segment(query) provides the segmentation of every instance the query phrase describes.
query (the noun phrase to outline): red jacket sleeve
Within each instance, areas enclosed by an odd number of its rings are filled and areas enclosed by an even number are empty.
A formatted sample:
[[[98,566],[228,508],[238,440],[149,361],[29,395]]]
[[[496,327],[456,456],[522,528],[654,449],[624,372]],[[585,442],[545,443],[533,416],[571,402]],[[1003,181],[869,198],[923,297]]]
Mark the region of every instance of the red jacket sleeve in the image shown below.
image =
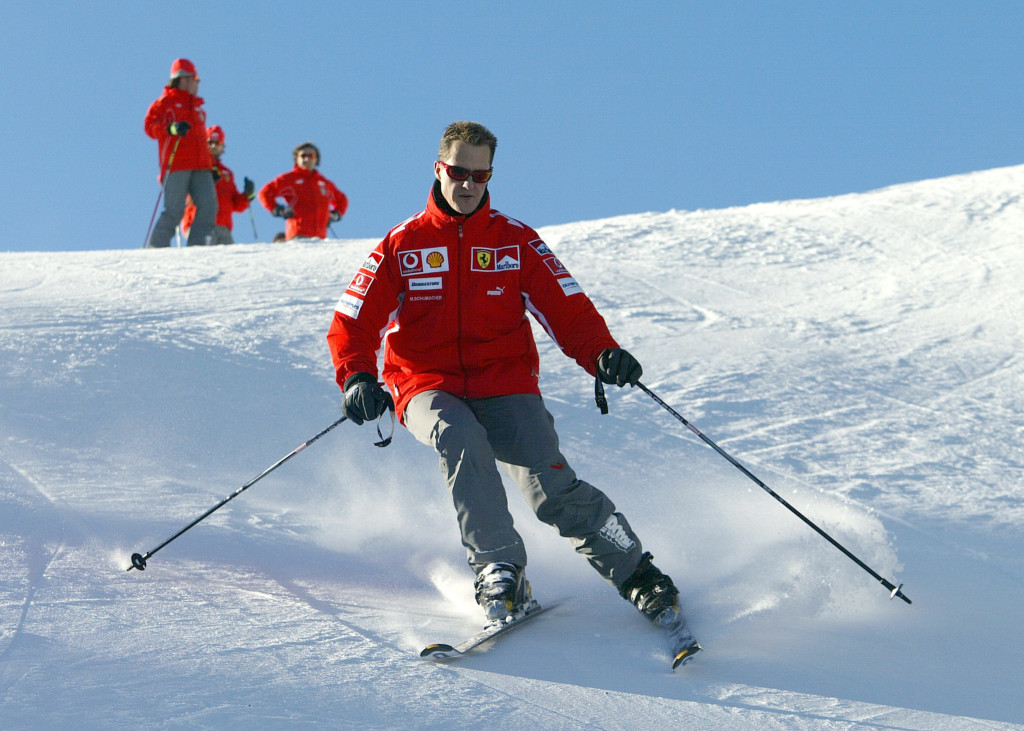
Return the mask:
[[[236,186],[232,183],[234,190],[232,195],[233,207],[234,212],[243,212],[248,209],[251,201],[249,199],[244,193],[238,191]]]
[[[277,205],[276,200],[278,196],[278,192],[287,173],[275,178],[264,185],[259,191],[257,196],[259,201],[268,211],[273,212],[274,207]]]
[[[346,195],[336,187],[333,183],[329,183],[333,199],[333,206],[340,216],[344,216],[347,211],[348,205],[348,200]]]
[[[401,278],[390,267],[384,253],[389,241],[386,237],[369,255],[357,272],[337,305],[327,339],[335,368],[338,385],[343,388],[345,380],[355,372],[367,372],[377,376],[377,354],[388,324],[397,312],[402,285]]]
[[[522,288],[526,306],[564,353],[573,359],[591,375],[595,375],[597,359],[606,348],[619,346],[608,330],[605,321],[573,276],[536,233],[531,231],[532,240],[524,246]]]
[[[164,121],[164,112],[162,108],[163,96],[153,102],[148,109],[144,122],[144,129],[147,136],[158,140],[162,137],[169,136]]]

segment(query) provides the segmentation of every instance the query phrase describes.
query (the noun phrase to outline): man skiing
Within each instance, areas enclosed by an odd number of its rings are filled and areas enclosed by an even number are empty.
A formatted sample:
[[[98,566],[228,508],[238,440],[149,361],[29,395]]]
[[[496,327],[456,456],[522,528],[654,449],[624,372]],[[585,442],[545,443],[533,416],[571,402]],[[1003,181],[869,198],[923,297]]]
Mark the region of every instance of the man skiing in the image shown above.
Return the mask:
[[[211,232],[210,244],[218,245],[235,243],[232,236],[233,222],[233,213],[246,211],[255,195],[255,184],[249,177],[244,178],[243,191],[237,189],[233,172],[223,163],[222,156],[225,149],[225,139],[224,130],[218,124],[207,128],[207,144],[214,161],[213,166],[217,204],[216,224]],[[195,218],[197,207],[189,200],[181,225],[182,232],[189,231]]]
[[[606,384],[635,385],[643,372],[638,361],[614,340],[600,314],[573,277],[533,229],[491,208],[488,187],[497,140],[488,129],[475,122],[454,122],[443,132],[426,209],[392,229],[363,263],[339,301],[327,338],[344,398],[344,414],[357,425],[378,418],[392,405],[415,439],[436,449],[457,513],[463,543],[475,575],[476,598],[490,623],[499,621],[527,604],[532,596],[524,572],[528,559],[522,538],[514,528],[496,461],[508,472],[539,519],[557,528],[601,575],[653,622],[666,609],[678,613],[678,592],[671,579],[654,566],[628,522],[604,493],[578,477],[559,450],[558,438],[539,391],[539,356],[526,313],[531,312],[565,353]],[[383,378],[391,393],[378,384],[376,355],[384,336]]]

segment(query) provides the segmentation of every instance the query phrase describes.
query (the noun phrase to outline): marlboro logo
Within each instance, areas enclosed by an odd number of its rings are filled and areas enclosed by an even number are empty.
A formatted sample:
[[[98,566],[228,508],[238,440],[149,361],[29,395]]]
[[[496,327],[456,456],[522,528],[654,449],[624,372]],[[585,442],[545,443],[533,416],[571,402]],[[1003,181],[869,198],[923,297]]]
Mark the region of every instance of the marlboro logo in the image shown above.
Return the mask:
[[[520,269],[519,246],[508,246],[494,249],[476,247],[472,250],[473,254],[472,271],[493,272],[508,271]]]

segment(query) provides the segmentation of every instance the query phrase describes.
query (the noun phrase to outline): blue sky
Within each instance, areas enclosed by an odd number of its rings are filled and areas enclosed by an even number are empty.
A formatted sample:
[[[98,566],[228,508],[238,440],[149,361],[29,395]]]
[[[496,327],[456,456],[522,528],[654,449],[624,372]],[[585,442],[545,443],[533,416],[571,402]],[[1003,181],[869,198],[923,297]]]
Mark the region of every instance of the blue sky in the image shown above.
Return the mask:
[[[156,145],[141,129],[146,108],[160,93],[174,57],[188,57],[198,66],[209,122],[226,128],[226,165],[260,184],[291,168],[291,149],[311,139],[323,152],[321,171],[350,196],[349,214],[333,228],[338,237],[375,238],[425,205],[440,133],[449,121],[468,118],[487,124],[500,139],[491,190],[495,207],[535,227],[649,211],[719,208],[763,201],[835,195],[1020,162],[1024,127],[1024,3],[1013,1],[644,2],[274,2],[42,2],[6,6],[0,34],[5,60],[0,86],[5,104],[0,151],[0,251],[140,248],[159,192]],[[258,206],[254,224],[263,242],[284,227]],[[249,214],[235,215],[236,241],[254,240]]]

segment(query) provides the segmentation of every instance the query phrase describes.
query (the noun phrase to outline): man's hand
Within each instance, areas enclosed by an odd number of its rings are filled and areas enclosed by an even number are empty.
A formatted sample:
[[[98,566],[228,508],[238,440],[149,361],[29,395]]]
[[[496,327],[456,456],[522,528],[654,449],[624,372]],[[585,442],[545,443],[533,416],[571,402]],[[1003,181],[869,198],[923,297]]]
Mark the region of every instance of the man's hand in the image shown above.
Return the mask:
[[[191,129],[191,125],[186,122],[173,122],[168,127],[168,131],[171,136],[183,136]]]
[[[243,194],[251,201],[255,196],[255,185],[253,181],[247,177],[244,180]]]
[[[635,386],[643,372],[639,362],[629,353],[625,350],[620,348],[607,348],[599,357],[597,363],[597,373],[602,382],[609,384],[614,384],[621,387],[627,384]]]
[[[365,372],[357,372],[346,379],[344,386],[344,394],[343,411],[348,419],[358,425],[378,418],[388,409],[394,407],[391,395],[380,385],[372,374]]]
[[[342,217],[340,213],[336,210],[331,210],[329,216],[329,221],[332,223],[340,221]]]
[[[293,209],[290,206],[279,204],[274,207],[272,214],[274,216],[289,219],[295,216]]]

